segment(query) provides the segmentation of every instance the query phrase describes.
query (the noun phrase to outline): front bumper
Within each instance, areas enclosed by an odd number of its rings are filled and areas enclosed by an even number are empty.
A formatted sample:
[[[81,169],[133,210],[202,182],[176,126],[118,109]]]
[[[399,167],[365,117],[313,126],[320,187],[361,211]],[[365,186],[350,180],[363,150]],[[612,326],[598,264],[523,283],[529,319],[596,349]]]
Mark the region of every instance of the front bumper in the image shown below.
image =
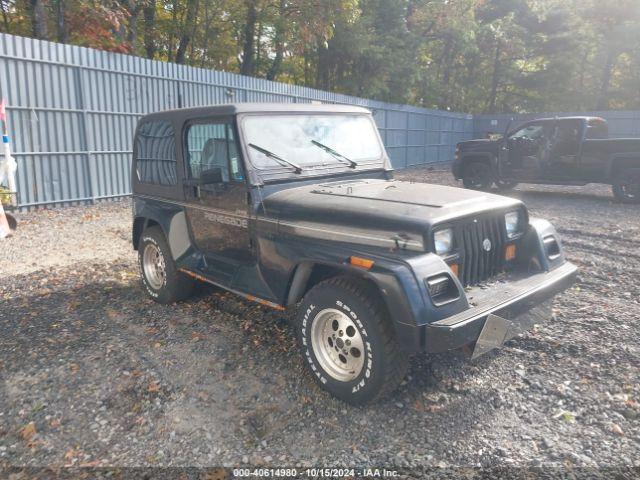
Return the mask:
[[[507,282],[496,288],[492,288],[484,292],[480,289],[473,300],[474,306],[460,313],[424,326],[424,351],[432,353],[442,352],[459,348],[477,341],[489,316],[496,316],[506,320],[510,325],[510,333],[519,333],[530,328],[531,324],[540,320],[540,309],[534,308],[548,303],[552,297],[570,287],[575,281],[578,269],[572,264],[567,262],[550,272],[546,272]],[[505,331],[504,341],[508,340],[512,335]]]

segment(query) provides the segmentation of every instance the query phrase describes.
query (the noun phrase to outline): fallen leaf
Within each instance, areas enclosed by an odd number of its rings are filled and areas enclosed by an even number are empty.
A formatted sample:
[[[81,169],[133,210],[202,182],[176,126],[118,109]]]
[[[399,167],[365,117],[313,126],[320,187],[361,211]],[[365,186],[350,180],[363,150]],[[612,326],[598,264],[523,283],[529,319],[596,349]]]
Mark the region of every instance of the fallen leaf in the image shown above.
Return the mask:
[[[26,441],[30,441],[36,434],[37,433],[34,422],[30,422],[30,423],[23,427],[19,432],[20,436]]]
[[[160,387],[159,383],[154,381],[150,383],[147,389],[148,392],[156,392],[160,391]]]
[[[614,423],[611,427],[612,432],[618,434],[616,435],[624,436],[624,433],[621,427],[618,425]]]
[[[64,457],[65,459],[70,460],[76,457],[77,457],[80,452],[74,448],[70,448],[65,454]]]
[[[192,341],[199,341],[204,339],[205,338],[204,335],[198,332],[192,332],[191,337]]]
[[[35,440],[27,443],[27,447],[32,450],[33,450],[44,444],[45,443],[41,440]]]

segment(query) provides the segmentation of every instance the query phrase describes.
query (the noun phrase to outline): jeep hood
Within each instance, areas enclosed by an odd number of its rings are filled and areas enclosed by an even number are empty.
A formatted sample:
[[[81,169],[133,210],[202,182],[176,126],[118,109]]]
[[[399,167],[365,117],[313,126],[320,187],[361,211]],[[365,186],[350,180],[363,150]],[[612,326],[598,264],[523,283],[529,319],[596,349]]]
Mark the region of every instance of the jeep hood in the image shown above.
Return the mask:
[[[520,201],[487,193],[438,185],[392,180],[369,179],[365,180],[334,182],[296,187],[273,193],[264,199],[266,216],[277,220],[280,232],[323,237],[333,240],[340,240],[348,237],[361,243],[380,244],[368,239],[384,239],[384,244],[397,243],[399,247],[422,250],[424,235],[428,233],[434,225],[489,211],[512,209],[522,205]]]

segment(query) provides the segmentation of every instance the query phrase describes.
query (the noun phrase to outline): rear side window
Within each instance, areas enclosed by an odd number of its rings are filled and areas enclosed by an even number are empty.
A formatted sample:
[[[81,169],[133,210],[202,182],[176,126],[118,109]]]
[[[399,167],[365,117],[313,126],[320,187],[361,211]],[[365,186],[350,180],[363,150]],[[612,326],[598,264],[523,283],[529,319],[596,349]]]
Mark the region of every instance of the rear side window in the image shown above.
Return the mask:
[[[176,153],[175,132],[171,123],[164,121],[156,121],[143,123],[139,128],[136,140],[136,173],[140,182],[167,186],[177,185],[176,164]]]
[[[602,120],[590,120],[588,124],[587,133],[586,138],[591,139],[608,139],[608,126],[606,122]]]

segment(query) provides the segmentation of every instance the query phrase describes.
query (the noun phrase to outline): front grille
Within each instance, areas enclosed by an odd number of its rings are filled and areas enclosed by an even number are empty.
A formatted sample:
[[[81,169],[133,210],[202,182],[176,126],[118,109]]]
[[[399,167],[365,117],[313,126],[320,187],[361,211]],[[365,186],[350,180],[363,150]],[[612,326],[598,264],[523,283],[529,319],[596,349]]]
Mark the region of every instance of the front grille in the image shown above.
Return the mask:
[[[505,268],[504,250],[507,239],[504,227],[504,217],[494,215],[474,217],[462,225],[458,231],[458,243],[460,250],[460,257],[459,276],[461,283],[465,286],[476,285],[500,273]],[[488,239],[491,246],[488,251],[484,245]]]

